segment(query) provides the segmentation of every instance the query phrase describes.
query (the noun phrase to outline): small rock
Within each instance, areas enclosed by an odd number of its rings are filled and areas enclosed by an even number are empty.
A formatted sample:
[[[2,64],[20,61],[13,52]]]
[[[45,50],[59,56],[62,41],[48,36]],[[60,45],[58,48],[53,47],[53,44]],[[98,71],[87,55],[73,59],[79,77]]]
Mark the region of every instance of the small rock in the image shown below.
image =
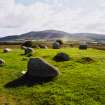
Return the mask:
[[[10,52],[12,50],[9,48],[4,48],[3,51],[5,53]]]
[[[20,73],[25,74],[26,74],[27,71],[23,71]]]
[[[4,63],[6,62],[2,59],[0,59],[0,65],[6,64]]]
[[[46,46],[44,46],[44,49],[48,49],[48,47]]]

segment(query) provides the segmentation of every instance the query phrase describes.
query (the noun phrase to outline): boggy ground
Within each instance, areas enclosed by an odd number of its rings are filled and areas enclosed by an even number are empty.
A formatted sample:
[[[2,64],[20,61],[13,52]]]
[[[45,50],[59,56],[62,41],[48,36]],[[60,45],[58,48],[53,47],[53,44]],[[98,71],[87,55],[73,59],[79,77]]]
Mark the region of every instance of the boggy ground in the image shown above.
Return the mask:
[[[20,80],[22,76],[21,71],[26,70],[27,70],[27,63],[29,59],[30,58],[21,54],[23,54],[23,50],[19,49],[13,49],[13,51],[8,53],[2,53],[2,50],[0,50],[0,58],[4,59],[7,63],[5,65],[0,67],[0,105],[4,103],[10,105],[105,105],[105,51],[93,49],[84,50],[80,50],[76,48],[67,48],[63,49],[57,49],[59,50],[51,49],[36,49],[36,51],[33,57],[41,57],[45,59],[45,60],[59,69],[61,73],[59,77],[54,79],[54,80],[44,83],[40,83],[29,85],[29,82],[28,84],[23,82],[21,85],[15,87],[11,87],[11,88],[5,86],[12,82],[18,80]],[[70,61],[62,62],[57,62],[53,61],[53,57],[59,52],[63,52],[67,53],[70,57],[71,59]],[[85,58],[89,58],[90,59],[85,59]]]

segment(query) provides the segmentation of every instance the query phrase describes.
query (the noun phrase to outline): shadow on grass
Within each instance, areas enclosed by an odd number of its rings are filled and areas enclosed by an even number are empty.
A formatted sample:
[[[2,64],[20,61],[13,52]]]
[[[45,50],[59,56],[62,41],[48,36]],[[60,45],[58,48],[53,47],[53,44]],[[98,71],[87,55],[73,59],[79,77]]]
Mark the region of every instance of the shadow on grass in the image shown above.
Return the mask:
[[[19,54],[20,56],[24,56],[26,54]]]
[[[33,55],[31,54],[18,54],[21,56],[31,57]]]
[[[5,65],[0,65],[0,67],[3,67]]]
[[[19,78],[8,83],[3,87],[8,88],[14,88],[23,86],[27,86],[30,87],[34,85],[46,83],[52,80],[54,78],[41,78],[28,76],[26,73],[25,75],[24,75]]]

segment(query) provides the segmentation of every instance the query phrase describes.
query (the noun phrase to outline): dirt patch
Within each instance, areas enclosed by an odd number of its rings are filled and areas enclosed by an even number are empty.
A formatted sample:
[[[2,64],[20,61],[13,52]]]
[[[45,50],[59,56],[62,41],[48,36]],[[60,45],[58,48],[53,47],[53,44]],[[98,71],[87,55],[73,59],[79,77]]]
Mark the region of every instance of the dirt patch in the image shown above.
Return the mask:
[[[0,105],[4,105],[8,104],[7,101],[6,97],[4,96],[0,96]]]
[[[12,100],[11,99],[8,103],[8,99],[4,96],[0,96],[0,105],[16,105],[16,103]]]

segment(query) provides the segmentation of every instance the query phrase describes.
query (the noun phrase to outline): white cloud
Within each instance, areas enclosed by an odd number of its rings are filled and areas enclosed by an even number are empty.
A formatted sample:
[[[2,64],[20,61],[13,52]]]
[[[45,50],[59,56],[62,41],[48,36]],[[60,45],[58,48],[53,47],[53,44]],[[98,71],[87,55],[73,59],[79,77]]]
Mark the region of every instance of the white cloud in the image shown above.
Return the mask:
[[[51,3],[51,0],[44,0],[47,2],[35,2],[34,4],[28,5],[16,4],[15,0],[3,0],[1,1],[0,2],[0,35],[17,34],[24,33],[24,32],[41,30],[50,29],[56,29],[65,31],[70,32],[90,32],[105,33],[105,15],[104,17],[105,9],[105,1],[103,0],[77,0],[53,0]]]

